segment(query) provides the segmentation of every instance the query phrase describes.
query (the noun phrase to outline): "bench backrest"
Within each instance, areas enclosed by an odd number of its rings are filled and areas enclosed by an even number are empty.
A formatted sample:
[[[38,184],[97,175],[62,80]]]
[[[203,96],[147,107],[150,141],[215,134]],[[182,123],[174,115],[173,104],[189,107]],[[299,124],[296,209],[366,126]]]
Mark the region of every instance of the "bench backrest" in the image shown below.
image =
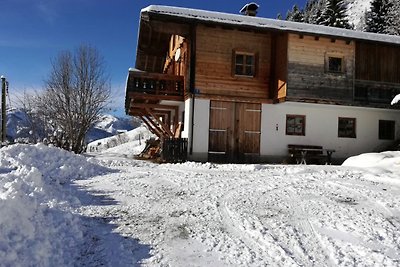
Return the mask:
[[[323,154],[323,148],[322,146],[310,145],[301,145],[289,144],[288,147],[289,153],[294,154],[300,154],[302,149],[312,149],[309,151],[307,151],[307,154],[310,155],[316,155]]]

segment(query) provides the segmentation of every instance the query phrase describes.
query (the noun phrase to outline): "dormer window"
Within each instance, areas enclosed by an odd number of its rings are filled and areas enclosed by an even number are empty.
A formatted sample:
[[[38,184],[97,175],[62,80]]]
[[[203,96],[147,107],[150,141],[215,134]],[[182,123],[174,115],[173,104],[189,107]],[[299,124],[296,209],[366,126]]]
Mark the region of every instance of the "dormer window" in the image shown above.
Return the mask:
[[[235,52],[234,61],[234,68],[235,72],[233,73],[237,76],[255,77],[255,65],[256,58],[254,53]]]

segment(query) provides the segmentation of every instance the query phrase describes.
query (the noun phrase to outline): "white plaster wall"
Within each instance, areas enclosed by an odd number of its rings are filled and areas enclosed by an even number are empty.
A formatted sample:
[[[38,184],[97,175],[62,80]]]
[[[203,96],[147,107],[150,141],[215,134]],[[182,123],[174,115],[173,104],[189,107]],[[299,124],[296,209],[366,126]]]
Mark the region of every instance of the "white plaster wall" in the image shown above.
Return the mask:
[[[193,100],[189,99],[184,102],[184,110],[181,110],[181,112],[183,111],[185,112],[185,116],[183,119],[184,125],[184,129],[181,134],[182,138],[189,138],[190,134],[190,129],[191,115],[191,105],[192,101]]]
[[[378,136],[379,130],[379,120],[392,120],[396,121],[396,138],[400,138],[400,111],[357,107],[352,107],[340,106],[286,102],[279,104],[262,104],[262,111],[260,155],[265,156],[287,156],[287,144],[294,144],[320,145],[326,148],[337,150],[333,155],[335,158],[344,158],[362,153],[369,152],[383,148],[393,141],[379,140]],[[292,136],[286,135],[286,114],[306,115],[306,125],[305,136]],[[338,117],[345,117],[356,118],[356,138],[338,138]]]
[[[195,105],[194,112],[193,139],[193,145],[192,154],[187,157],[192,160],[206,161],[208,156],[209,120],[210,100],[199,99],[195,99],[194,104]],[[193,100],[189,99],[185,101],[185,117],[184,121],[185,125],[184,130],[181,137],[188,138],[188,149],[190,152],[190,146],[192,143],[190,139],[191,137],[191,132],[192,106]]]
[[[206,159],[208,154],[209,132],[209,120],[210,100],[195,99],[195,114],[194,125],[193,129],[194,133],[193,139],[194,138],[193,154],[200,156],[202,160]]]

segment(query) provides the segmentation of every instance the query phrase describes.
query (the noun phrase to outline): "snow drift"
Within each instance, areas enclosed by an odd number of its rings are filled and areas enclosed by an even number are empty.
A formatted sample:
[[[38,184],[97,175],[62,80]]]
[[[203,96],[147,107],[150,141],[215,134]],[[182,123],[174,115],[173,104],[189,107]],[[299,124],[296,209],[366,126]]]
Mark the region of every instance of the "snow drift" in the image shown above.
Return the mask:
[[[75,215],[70,208],[80,205],[78,198],[70,193],[69,181],[98,174],[104,173],[107,169],[89,161],[85,158],[57,148],[49,147],[40,144],[35,146],[29,145],[14,145],[0,149],[0,257],[2,266],[59,266],[74,265],[80,253],[80,246],[84,241],[80,216]]]

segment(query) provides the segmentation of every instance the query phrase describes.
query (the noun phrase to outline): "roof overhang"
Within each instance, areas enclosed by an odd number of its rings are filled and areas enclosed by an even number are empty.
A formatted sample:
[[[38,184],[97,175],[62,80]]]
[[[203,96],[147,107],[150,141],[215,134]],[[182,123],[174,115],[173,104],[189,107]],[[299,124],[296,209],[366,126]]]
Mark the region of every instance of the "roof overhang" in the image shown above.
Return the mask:
[[[142,10],[140,19],[138,35],[136,61],[136,68],[144,71],[158,73],[162,73],[168,51],[171,35],[179,35],[184,37],[188,37],[190,30],[190,26],[179,18],[159,15],[158,13],[148,12]]]
[[[221,25],[227,27],[252,30],[261,32],[264,31],[274,31],[298,34],[303,35],[319,36],[350,41],[355,40],[367,42],[376,42],[385,43],[393,45],[400,45],[400,36],[395,36],[382,34],[370,33],[358,31],[325,26],[265,18],[240,15],[209,11],[185,8],[164,6],[152,5],[141,10],[141,17],[150,20],[156,20],[164,22],[176,23],[180,25],[184,24],[191,25],[197,24],[216,25]]]

